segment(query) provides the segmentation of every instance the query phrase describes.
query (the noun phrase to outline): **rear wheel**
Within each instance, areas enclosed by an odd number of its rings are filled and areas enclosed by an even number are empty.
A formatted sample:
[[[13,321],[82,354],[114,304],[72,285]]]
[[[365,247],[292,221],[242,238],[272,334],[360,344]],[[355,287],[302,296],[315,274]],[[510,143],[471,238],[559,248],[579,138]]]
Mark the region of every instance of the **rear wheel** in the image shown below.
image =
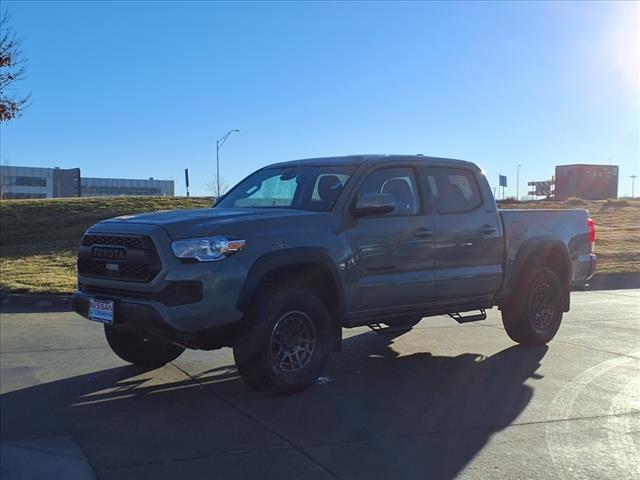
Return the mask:
[[[107,341],[112,350],[117,356],[126,361],[135,365],[151,367],[160,367],[172,361],[182,354],[184,348],[173,344],[152,342],[130,332],[119,330],[109,325],[105,325],[104,330]]]
[[[288,394],[306,389],[315,383],[325,366],[331,346],[331,322],[326,307],[314,293],[306,289],[296,288],[287,288],[267,295],[260,303],[252,319],[252,326],[237,342],[233,350],[236,365],[242,378],[254,388],[274,394]]]
[[[510,338],[519,343],[527,345],[544,345],[553,339],[559,329],[563,315],[561,302],[563,290],[561,283],[556,274],[546,267],[537,267],[526,278],[520,290],[510,302],[502,308],[502,314],[503,324]]]

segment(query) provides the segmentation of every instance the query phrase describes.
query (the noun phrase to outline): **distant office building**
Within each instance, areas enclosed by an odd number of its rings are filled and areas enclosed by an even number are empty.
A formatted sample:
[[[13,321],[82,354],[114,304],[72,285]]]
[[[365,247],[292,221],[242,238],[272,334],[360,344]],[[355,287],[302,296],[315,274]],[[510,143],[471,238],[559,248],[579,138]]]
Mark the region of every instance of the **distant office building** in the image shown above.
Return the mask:
[[[574,164],[568,165],[556,166],[555,173],[555,184],[554,197],[559,200],[565,200],[570,197],[577,197],[589,200],[598,200],[610,198],[617,198],[618,192],[618,166],[606,165]]]
[[[8,166],[0,166],[0,198],[5,199],[40,198],[49,198],[91,196],[174,196],[174,182],[166,180],[156,180],[152,178],[147,180],[82,177],[79,168],[69,169]]]
[[[46,168],[7,166],[0,166],[0,197],[4,199],[39,198],[72,197],[78,197],[80,193],[80,169],[76,168],[72,169]]]
[[[164,196],[174,196],[174,181],[170,180],[156,180],[152,178],[147,180],[103,178],[83,177],[81,183],[81,196]]]
[[[81,180],[81,172],[79,168],[67,169],[53,168],[53,198],[70,197],[76,197],[80,196],[82,178]]]

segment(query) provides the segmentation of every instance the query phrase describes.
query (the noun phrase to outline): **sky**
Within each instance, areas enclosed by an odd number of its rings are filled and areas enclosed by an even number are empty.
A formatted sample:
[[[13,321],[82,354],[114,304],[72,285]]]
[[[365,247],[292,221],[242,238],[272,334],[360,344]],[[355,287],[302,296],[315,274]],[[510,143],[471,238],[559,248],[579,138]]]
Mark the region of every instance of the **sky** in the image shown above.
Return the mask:
[[[216,139],[237,128],[220,151],[222,183],[232,185],[259,167],[278,161],[312,157],[365,153],[416,154],[465,159],[480,164],[493,187],[501,174],[508,176],[507,195],[515,195],[517,163],[520,167],[520,195],[525,194],[527,180],[549,180],[557,164],[596,163],[620,165],[620,195],[631,194],[631,175],[640,173],[640,3],[622,2],[373,3],[161,2],[4,2],[28,60],[28,78],[20,84],[18,93],[31,93],[30,105],[22,117],[0,126],[0,161],[13,166],[80,167],[83,176],[98,177],[174,179],[177,195],[185,195],[184,168],[190,168],[191,195],[211,195],[215,177]]]

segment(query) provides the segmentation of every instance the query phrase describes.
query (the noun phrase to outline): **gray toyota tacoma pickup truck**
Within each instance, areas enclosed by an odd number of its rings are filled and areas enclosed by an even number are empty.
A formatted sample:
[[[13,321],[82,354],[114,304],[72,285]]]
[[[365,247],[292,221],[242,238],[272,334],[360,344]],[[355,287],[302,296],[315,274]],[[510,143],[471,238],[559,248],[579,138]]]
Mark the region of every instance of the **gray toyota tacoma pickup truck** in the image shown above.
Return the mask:
[[[91,226],[82,239],[78,257],[78,289],[71,300],[75,311],[86,318],[104,323],[105,338],[115,353],[129,363],[155,367],[176,359],[186,348],[208,350],[231,346],[239,374],[253,387],[280,395],[310,387],[321,374],[331,350],[340,350],[342,328],[369,326],[379,332],[409,330],[424,317],[447,314],[461,323],[485,319],[485,310],[498,305],[507,334],[517,343],[533,345],[546,344],[557,334],[563,313],[569,310],[571,286],[582,285],[594,274],[596,262],[594,251],[595,227],[586,210],[498,210],[484,172],[471,162],[422,156],[364,155],[300,160],[267,166],[247,177],[217,201],[213,208],[171,211],[116,217]]]

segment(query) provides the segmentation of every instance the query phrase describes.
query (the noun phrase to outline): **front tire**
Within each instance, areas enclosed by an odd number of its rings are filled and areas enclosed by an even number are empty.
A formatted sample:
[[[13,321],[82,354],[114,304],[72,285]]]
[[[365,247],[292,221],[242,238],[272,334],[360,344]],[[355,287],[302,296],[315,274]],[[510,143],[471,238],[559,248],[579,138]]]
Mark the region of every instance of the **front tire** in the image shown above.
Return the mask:
[[[109,325],[104,325],[105,336],[109,345],[114,353],[123,360],[132,364],[141,366],[157,368],[162,366],[174,360],[183,353],[184,348],[176,345],[170,344],[152,342],[130,332],[119,330]]]
[[[532,270],[525,280],[520,292],[516,293],[514,298],[502,307],[502,318],[505,329],[510,338],[516,342],[525,345],[544,345],[554,338],[560,326],[563,315],[561,301],[563,294],[562,284],[556,274],[551,270],[545,267],[537,267]]]
[[[233,348],[234,357],[238,371],[247,383],[258,390],[278,395],[294,393],[308,388],[315,383],[325,367],[331,346],[331,322],[328,311],[322,301],[309,290],[300,288],[286,288],[266,296],[260,303],[251,319],[252,325]]]

